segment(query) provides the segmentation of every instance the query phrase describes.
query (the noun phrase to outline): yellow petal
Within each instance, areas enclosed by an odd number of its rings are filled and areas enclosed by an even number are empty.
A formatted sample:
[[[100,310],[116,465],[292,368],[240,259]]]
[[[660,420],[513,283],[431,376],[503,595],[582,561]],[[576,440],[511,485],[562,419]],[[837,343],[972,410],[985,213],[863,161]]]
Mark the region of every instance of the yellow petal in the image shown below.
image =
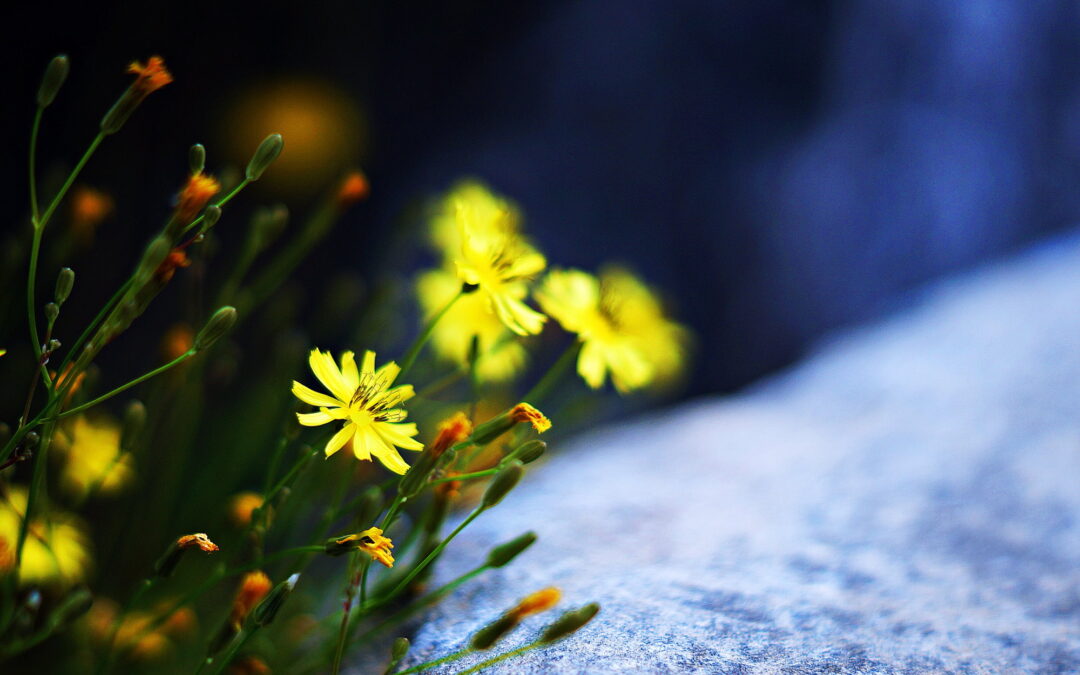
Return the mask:
[[[388,469],[397,474],[405,474],[410,468],[397,451],[393,447],[386,444],[380,440],[377,446],[372,448],[372,454]]]
[[[324,450],[326,457],[330,457],[339,450],[340,450],[353,434],[356,425],[350,423],[343,426],[328,442]]]
[[[371,428],[367,427],[361,427],[358,425],[354,425],[355,431],[353,438],[353,449],[354,455],[358,460],[367,461],[371,460],[370,445]]]
[[[380,422],[375,424],[375,428],[383,439],[390,444],[395,445],[410,450],[418,451],[423,450],[423,444],[413,438],[418,432],[417,428],[415,423],[408,423],[400,424],[394,423]]]
[[[593,341],[587,341],[583,346],[579,355],[577,366],[578,372],[588,385],[595,390],[603,386],[606,370],[606,362],[597,344]]]
[[[415,393],[413,385],[401,385],[390,389],[386,393],[386,397],[395,399],[400,403],[408,400],[415,396]]]
[[[376,381],[380,382],[382,386],[388,388],[396,379],[401,369],[394,361],[389,361],[377,370],[374,375]]]
[[[375,354],[372,350],[366,350],[362,358],[361,371],[362,374],[370,374],[374,372]]]
[[[294,380],[292,388],[292,393],[303,402],[313,405],[323,407],[340,407],[346,404],[325,394],[319,393]]]
[[[297,417],[300,424],[304,426],[319,426],[331,422],[334,418],[332,417],[324,411],[318,411],[320,412],[308,413],[297,413]]]
[[[337,398],[342,401],[348,401],[355,391],[355,387],[350,388],[330,353],[315,349],[309,354],[309,365],[320,382]]]
[[[359,376],[353,353],[352,351],[347,351],[342,354],[341,361],[341,371],[343,378],[348,386],[354,391],[359,387]]]

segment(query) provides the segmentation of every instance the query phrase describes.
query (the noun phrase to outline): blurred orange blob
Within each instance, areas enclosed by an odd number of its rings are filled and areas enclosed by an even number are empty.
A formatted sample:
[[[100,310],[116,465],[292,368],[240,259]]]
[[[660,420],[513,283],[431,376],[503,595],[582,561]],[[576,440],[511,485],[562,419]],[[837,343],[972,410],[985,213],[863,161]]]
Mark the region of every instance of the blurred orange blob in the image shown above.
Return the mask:
[[[185,353],[192,347],[194,338],[194,332],[190,325],[186,323],[180,322],[171,326],[165,334],[161,343],[161,352],[166,361],[175,360]]]
[[[231,161],[244,167],[259,143],[270,133],[280,133],[284,139],[284,150],[259,182],[278,194],[287,193],[292,196],[309,196],[323,190],[337,179],[345,169],[356,164],[364,151],[367,138],[366,123],[357,104],[341,89],[314,79],[291,79],[271,82],[242,93],[231,103],[222,132],[224,144],[228,149]]]
[[[113,199],[105,193],[84,185],[79,185],[74,189],[71,200],[71,228],[74,235],[82,244],[88,244],[92,239],[97,226],[113,212],[114,206]]]

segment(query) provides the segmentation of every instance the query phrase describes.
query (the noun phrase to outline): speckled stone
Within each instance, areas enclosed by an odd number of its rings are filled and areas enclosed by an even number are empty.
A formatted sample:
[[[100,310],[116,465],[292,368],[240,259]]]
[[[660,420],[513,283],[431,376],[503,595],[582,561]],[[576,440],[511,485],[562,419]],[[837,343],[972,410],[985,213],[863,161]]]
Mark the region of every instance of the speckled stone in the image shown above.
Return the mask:
[[[565,607],[595,600],[604,608],[593,624],[561,643],[490,670],[502,673],[921,673],[1080,672],[1080,236],[1053,241],[1014,260],[936,285],[895,318],[839,336],[791,371],[732,398],[703,401],[578,438],[537,469],[497,509],[482,516],[457,542],[436,576],[444,582],[480,562],[490,546],[533,528],[540,542],[508,568],[488,573],[428,613],[404,667],[460,649],[470,634],[528,592],[552,584],[563,588]],[[554,616],[532,617],[494,652],[526,643]],[[471,658],[433,672],[455,672],[480,660]]]

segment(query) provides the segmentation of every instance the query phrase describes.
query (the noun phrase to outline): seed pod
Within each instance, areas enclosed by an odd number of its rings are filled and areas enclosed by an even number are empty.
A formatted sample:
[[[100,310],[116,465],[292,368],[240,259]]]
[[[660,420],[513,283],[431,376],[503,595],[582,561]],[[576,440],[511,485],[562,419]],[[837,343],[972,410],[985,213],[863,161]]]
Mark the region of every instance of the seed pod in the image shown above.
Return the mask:
[[[538,641],[544,644],[549,644],[565,637],[577,631],[590,621],[600,611],[600,606],[596,603],[590,603],[578,609],[569,611],[545,629]]]
[[[528,464],[536,460],[543,455],[546,450],[547,445],[544,441],[532,440],[523,444],[516,449],[511,456],[515,459],[520,461],[524,464]]]
[[[397,637],[392,645],[391,652],[391,659],[383,675],[390,675],[396,672],[400,663],[408,653],[410,646],[410,641],[404,637]]]
[[[54,300],[57,305],[62,305],[67,299],[72,291],[75,278],[75,275],[72,269],[68,267],[64,267],[59,272],[54,293]]]
[[[262,627],[272,622],[297,583],[300,573],[295,573],[276,586],[251,613],[251,620],[253,624]]]
[[[275,133],[266,137],[259,146],[249,162],[246,169],[246,178],[250,181],[255,181],[259,179],[263,173],[278,156],[283,148],[283,139],[281,135]]]
[[[235,308],[228,306],[224,306],[216,311],[196,337],[194,341],[194,350],[200,351],[209,347],[228,332],[236,322],[237,316]]]
[[[494,621],[481,629],[475,633],[470,642],[470,648],[476,650],[485,650],[490,648],[499,640],[519,624],[519,620],[513,614],[504,614]]]
[[[189,151],[189,169],[192,174],[201,173],[205,167],[206,152],[205,147],[201,144],[197,143],[192,145]]]
[[[220,219],[222,214],[222,211],[220,207],[216,205],[210,205],[205,208],[203,212],[203,220],[200,226],[201,230],[208,230],[214,227]]]
[[[49,325],[53,324],[56,320],[59,314],[59,306],[54,302],[49,302],[44,307],[44,314]]]
[[[523,465],[520,461],[515,460],[496,474],[485,492],[481,501],[481,509],[487,509],[496,505],[514,488],[521,478],[524,472]]]
[[[45,72],[37,94],[37,103],[40,108],[48,107],[54,100],[59,90],[67,78],[69,71],[69,61],[66,55],[58,55],[51,60]]]
[[[485,564],[487,567],[496,568],[505,566],[534,543],[537,539],[537,535],[531,531],[525,533],[510,541],[499,545],[492,549],[488,555]]]

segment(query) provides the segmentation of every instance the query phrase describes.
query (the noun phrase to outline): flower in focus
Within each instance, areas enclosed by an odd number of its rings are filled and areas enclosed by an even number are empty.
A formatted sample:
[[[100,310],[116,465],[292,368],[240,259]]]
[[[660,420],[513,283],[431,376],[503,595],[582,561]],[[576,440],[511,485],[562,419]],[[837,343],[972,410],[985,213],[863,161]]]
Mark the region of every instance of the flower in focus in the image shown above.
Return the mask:
[[[342,355],[340,369],[329,352],[313,349],[309,357],[309,365],[316,376],[332,395],[321,394],[298,382],[293,381],[292,392],[303,402],[319,407],[319,412],[297,414],[300,424],[307,426],[318,426],[340,420],[345,424],[326,444],[325,453],[328,458],[351,440],[354,455],[360,460],[370,460],[373,455],[391,471],[402,475],[410,469],[395,448],[421,451],[424,446],[413,438],[418,432],[415,423],[402,423],[408,413],[399,406],[414,395],[412,384],[391,387],[401,370],[393,360],[375,370],[375,352],[365,351],[359,370],[350,350]]]
[[[274,585],[266,574],[259,569],[246,574],[243,578],[235,596],[229,619],[230,625],[237,631],[241,628],[245,619],[250,612],[269,592]]]
[[[179,221],[187,223],[193,220],[203,209],[212,197],[218,193],[221,187],[219,182],[213,177],[200,172],[189,175],[187,183],[177,198],[177,217]]]
[[[165,66],[163,58],[159,56],[151,56],[145,65],[137,61],[132,62],[128,68],[128,72],[137,75],[135,82],[131,85],[133,89],[145,96],[172,82],[173,78]]]
[[[71,229],[75,237],[80,241],[85,244],[90,242],[98,225],[111,214],[114,208],[113,198],[103,192],[81,184],[73,192],[71,199]]]
[[[394,547],[390,538],[383,536],[383,530],[377,527],[372,527],[362,532],[335,538],[329,542],[326,548],[327,554],[336,555],[356,549],[359,549],[369,555],[372,559],[389,568],[393,567],[394,559],[390,550]]]
[[[129,484],[134,475],[133,461],[130,454],[122,452],[120,445],[121,431],[119,425],[109,419],[101,418],[92,421],[85,416],[78,416],[67,430],[58,433],[56,447],[64,454],[60,480],[65,489],[77,499],[82,499],[93,493],[112,494]]]
[[[486,301],[489,312],[493,312],[504,325],[519,335],[537,334],[541,331],[546,317],[523,302],[528,293],[527,281],[544,270],[546,263],[544,256],[535,250],[519,232],[519,217],[515,208],[477,183],[465,183],[451,192],[444,202],[443,211],[433,222],[433,240],[445,251],[448,262],[452,263],[460,281],[477,287],[477,293]],[[447,224],[448,212],[452,213],[456,234],[449,234]]]
[[[80,520],[53,508],[47,515],[38,515],[31,521],[24,547],[19,575],[20,585],[46,584],[69,586],[84,580],[91,568],[90,541]],[[19,532],[27,501],[27,490],[20,486],[8,486],[5,493],[0,496],[0,574],[11,571],[14,566]]]
[[[618,392],[627,393],[663,379],[675,377],[682,368],[685,337],[685,330],[666,318],[655,295],[643,284],[627,272],[617,269],[605,271],[599,279],[581,270],[551,270],[538,290],[537,297],[542,307],[568,331],[577,334],[582,343],[576,369],[590,387],[600,388],[609,374]]]
[[[499,317],[491,311],[489,300],[482,293],[470,293],[459,298],[435,325],[431,337],[435,352],[443,359],[463,366],[467,365],[474,336],[478,342],[476,373],[480,381],[505,382],[517,375],[525,366],[527,359],[526,348],[519,342],[515,341]],[[432,316],[448,304],[461,289],[461,283],[454,273],[442,269],[425,272],[417,279],[417,290],[422,311],[427,315]]]

